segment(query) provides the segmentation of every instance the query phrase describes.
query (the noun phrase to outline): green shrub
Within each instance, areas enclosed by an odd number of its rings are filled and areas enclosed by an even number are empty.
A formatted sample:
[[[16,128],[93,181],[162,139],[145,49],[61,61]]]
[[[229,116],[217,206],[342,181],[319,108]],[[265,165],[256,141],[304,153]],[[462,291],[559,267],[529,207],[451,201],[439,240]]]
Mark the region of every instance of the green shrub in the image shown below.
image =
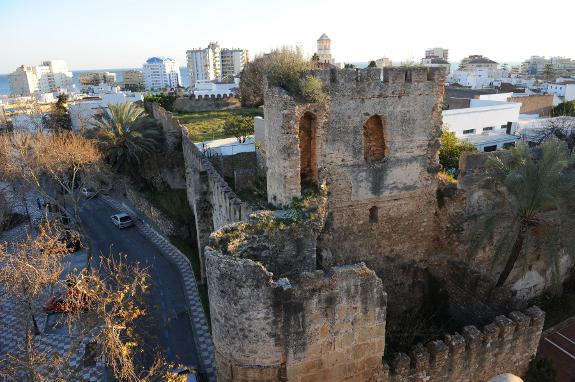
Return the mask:
[[[536,357],[530,362],[528,371],[524,379],[525,382],[558,382],[558,374],[551,360],[547,358],[541,357]]]
[[[169,94],[165,94],[161,93],[163,94],[152,95],[154,94],[146,94],[144,98],[144,102],[155,102],[157,103],[165,109],[169,111],[174,111],[173,109],[174,103],[177,97],[174,95]]]
[[[448,131],[447,129],[443,129],[442,131],[440,143],[441,145],[439,155],[439,159],[441,167],[440,169],[456,179],[459,171],[459,160],[462,153],[468,151],[474,151],[476,150],[473,144],[458,139],[453,132]]]
[[[273,51],[261,57],[257,57],[254,61],[247,64],[241,74],[240,91],[240,98],[243,106],[259,106],[263,104],[263,79],[267,77],[268,83],[272,86],[277,86],[282,88],[294,97],[307,102],[322,102],[326,100],[326,96],[321,86],[321,82],[309,74],[309,71],[314,68],[314,62],[305,60],[302,56],[300,52],[287,48],[281,48]]]
[[[224,130],[226,133],[236,137],[239,143],[244,143],[247,136],[254,134],[254,121],[252,117],[238,115],[234,115],[227,118],[224,123]]]

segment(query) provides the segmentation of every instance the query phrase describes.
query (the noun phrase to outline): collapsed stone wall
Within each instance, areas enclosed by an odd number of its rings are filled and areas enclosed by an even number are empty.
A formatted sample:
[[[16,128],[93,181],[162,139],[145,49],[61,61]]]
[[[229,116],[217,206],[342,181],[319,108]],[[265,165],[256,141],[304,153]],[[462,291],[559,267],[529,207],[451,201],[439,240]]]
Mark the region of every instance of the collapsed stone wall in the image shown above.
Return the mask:
[[[174,110],[181,113],[199,112],[238,108],[241,106],[238,98],[232,97],[212,97],[193,96],[189,97],[181,97],[176,99],[174,103]]]

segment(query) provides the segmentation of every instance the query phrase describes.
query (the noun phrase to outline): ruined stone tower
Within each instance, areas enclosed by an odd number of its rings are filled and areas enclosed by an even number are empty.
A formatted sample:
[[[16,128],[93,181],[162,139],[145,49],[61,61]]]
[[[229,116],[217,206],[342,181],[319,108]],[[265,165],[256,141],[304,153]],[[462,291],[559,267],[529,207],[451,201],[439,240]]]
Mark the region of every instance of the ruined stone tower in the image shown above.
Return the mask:
[[[381,260],[386,256],[401,257],[406,254],[411,259],[426,255],[434,240],[433,217],[435,210],[436,174],[439,168],[438,159],[444,74],[442,68],[369,68],[358,70],[321,70],[314,74],[320,78],[329,97],[327,104],[299,103],[279,88],[268,88],[265,94],[265,106],[268,198],[270,203],[282,205],[301,195],[302,189],[325,182],[329,185],[328,222],[320,240],[324,266],[364,261],[373,269],[379,269]]]

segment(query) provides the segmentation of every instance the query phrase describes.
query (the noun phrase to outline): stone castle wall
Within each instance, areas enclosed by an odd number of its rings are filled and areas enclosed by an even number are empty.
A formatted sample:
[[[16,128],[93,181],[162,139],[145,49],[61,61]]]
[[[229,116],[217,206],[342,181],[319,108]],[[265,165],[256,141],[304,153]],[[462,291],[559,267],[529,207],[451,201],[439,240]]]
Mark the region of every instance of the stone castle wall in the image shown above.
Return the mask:
[[[199,112],[235,108],[240,108],[240,102],[238,98],[232,97],[200,97],[191,96],[193,97],[177,98],[174,103],[174,110],[181,113]]]
[[[213,335],[219,381],[368,381],[383,371],[382,357],[385,341],[386,296],[380,279],[363,264],[358,264],[331,268],[327,270],[316,270],[314,228],[307,225],[269,228],[271,223],[249,222],[227,227],[212,235],[210,246],[206,250],[206,265]]]
[[[415,382],[423,381],[434,382],[447,381],[470,382],[486,382],[498,374],[507,373],[522,375],[527,371],[529,361],[535,356],[543,328],[544,314],[540,309],[533,307],[523,312],[513,312],[506,316],[497,316],[493,322],[486,325],[480,330],[474,326],[468,326],[464,327],[461,334],[446,335],[444,339],[430,342],[424,346],[420,345],[414,348],[409,356],[401,353],[396,355],[392,363],[388,377],[382,380],[388,382]]]
[[[180,130],[182,134],[182,144],[185,166],[187,196],[195,217],[197,232],[198,251],[200,258],[203,272],[204,268],[204,248],[208,242],[209,235],[215,230],[225,225],[247,219],[251,213],[255,211],[254,207],[244,202],[237,196],[210,162],[196,146],[189,137],[187,129],[180,125]]]

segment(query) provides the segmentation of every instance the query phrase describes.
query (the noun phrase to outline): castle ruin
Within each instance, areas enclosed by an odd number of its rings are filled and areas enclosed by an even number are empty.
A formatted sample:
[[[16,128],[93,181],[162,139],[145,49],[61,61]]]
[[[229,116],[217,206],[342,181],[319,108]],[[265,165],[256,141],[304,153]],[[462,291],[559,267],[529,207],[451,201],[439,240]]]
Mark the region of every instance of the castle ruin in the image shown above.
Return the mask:
[[[544,313],[535,307],[527,309],[510,303],[515,295],[508,290],[492,291],[492,278],[478,262],[468,261],[459,253],[467,250],[458,230],[452,229],[460,214],[479,207],[471,162],[459,186],[445,185],[437,176],[444,74],[441,68],[321,69],[312,74],[320,79],[329,99],[324,103],[302,102],[278,87],[265,86],[265,134],[258,147],[266,170],[267,197],[274,210],[261,210],[240,199],[213,165],[188,138],[186,129],[182,129],[188,197],[196,218],[198,243],[203,272],[208,288],[219,381],[486,381],[498,373],[509,372],[521,375],[535,353],[543,325]],[[439,280],[449,299],[445,309],[462,324],[457,331],[411,350],[383,358],[386,348],[386,330],[391,320],[425,303],[431,280]]]

